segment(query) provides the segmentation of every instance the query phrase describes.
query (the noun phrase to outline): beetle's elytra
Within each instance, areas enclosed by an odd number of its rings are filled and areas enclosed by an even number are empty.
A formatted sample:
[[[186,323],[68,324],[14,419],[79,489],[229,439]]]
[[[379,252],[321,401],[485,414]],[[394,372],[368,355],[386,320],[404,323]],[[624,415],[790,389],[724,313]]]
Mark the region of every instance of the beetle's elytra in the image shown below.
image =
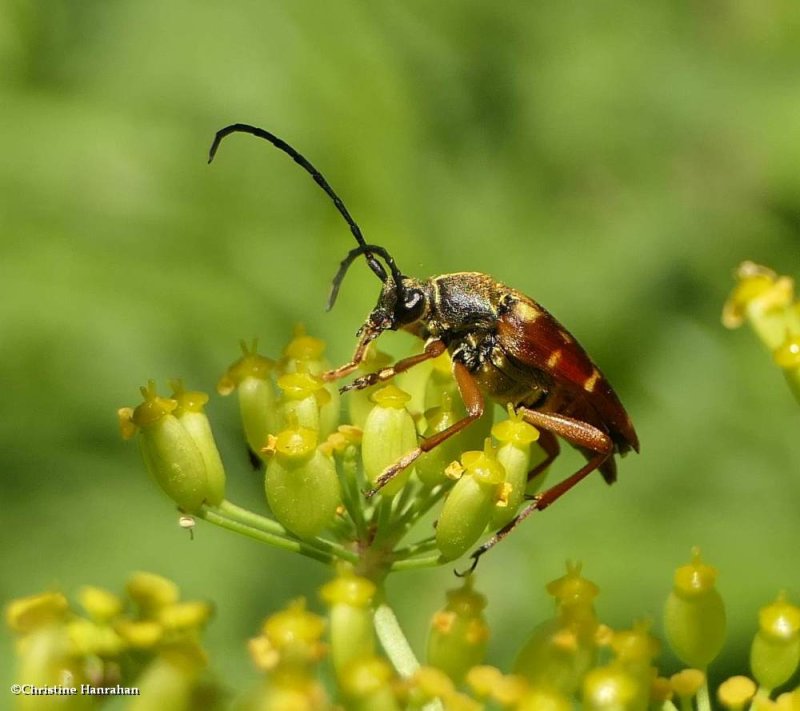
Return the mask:
[[[281,139],[258,127],[236,123],[217,132],[210,150],[209,163],[222,140],[231,133],[244,132],[266,140],[301,164],[333,201],[359,245],[346,255],[333,281],[328,307],[332,307],[348,267],[361,255],[383,284],[378,302],[358,332],[359,339],[351,361],[322,375],[327,381],[337,380],[353,373],[364,360],[369,344],[386,330],[406,330],[424,341],[423,351],[376,372],[355,379],[340,390],[360,389],[388,379],[447,350],[452,359],[453,375],[466,408],[466,416],[443,431],[425,440],[383,472],[367,496],[373,496],[389,481],[418,458],[477,420],[484,412],[486,397],[513,408],[541,432],[539,441],[549,456],[528,475],[532,478],[550,464],[559,452],[558,437],[580,450],[588,462],[564,480],[533,498],[513,519],[473,553],[473,569],[478,559],[532,513],[548,506],[597,468],[609,484],[617,478],[615,457],[640,448],[633,424],[611,385],[576,339],[547,311],[533,299],[478,272],[444,274],[421,280],[402,274],[387,249],[367,243],[347,209],[319,171],[308,160]]]

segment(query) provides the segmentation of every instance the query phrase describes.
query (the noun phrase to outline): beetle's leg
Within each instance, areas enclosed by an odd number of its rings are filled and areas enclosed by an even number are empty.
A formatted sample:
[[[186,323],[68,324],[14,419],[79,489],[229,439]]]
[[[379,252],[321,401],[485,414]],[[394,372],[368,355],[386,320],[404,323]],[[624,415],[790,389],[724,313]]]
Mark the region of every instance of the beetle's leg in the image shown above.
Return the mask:
[[[427,342],[423,352],[400,360],[393,365],[372,373],[367,374],[358,378],[341,388],[341,392],[363,389],[379,382],[384,382],[405,371],[423,362],[437,357],[443,353],[446,349],[444,342],[438,339]]]
[[[548,430],[542,429],[539,434],[539,438],[537,442],[545,452],[546,458],[532,469],[527,476],[527,481],[529,482],[544,471],[560,455],[560,446],[557,439],[553,433]]]
[[[453,373],[458,389],[467,411],[466,416],[444,430],[421,441],[418,447],[409,452],[381,473],[375,482],[375,486],[365,494],[367,498],[371,497],[403,470],[409,466],[424,453],[433,449],[462,430],[484,414],[484,399],[476,381],[464,365],[457,361],[453,361]]]
[[[534,512],[545,509],[588,475],[602,465],[613,453],[613,442],[609,436],[592,425],[570,417],[553,413],[544,413],[524,408],[519,408],[524,420],[540,429],[559,436],[580,447],[595,452],[586,464],[569,477],[534,497],[532,501],[519,512],[516,517],[498,531],[487,541],[472,553],[473,562],[469,570],[461,575],[474,571],[480,557],[501,541],[523,521]]]
[[[331,370],[325,372],[321,374],[321,378],[327,382],[334,381],[347,376],[353,372],[359,367],[366,357],[368,345],[380,335],[380,331],[364,327],[358,342],[353,356],[351,361]]]

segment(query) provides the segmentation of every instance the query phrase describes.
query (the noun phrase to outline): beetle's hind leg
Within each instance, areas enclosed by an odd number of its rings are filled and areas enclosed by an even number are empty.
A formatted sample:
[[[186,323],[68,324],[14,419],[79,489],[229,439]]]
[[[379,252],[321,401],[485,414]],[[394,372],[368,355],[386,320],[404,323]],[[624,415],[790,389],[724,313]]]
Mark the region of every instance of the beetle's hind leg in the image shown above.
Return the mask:
[[[545,509],[566,493],[589,474],[599,468],[609,457],[613,456],[614,446],[610,437],[599,429],[585,422],[566,416],[553,413],[544,413],[519,407],[523,419],[546,433],[551,437],[558,435],[580,448],[595,452],[584,466],[566,479],[538,494],[508,523],[471,554],[473,561],[469,569],[456,575],[462,576],[474,571],[480,558],[508,535],[532,513]]]
[[[558,440],[554,434],[548,430],[542,429],[539,434],[539,438],[536,443],[544,450],[547,457],[528,472],[527,479],[529,483],[536,477],[544,472],[554,461],[560,454],[560,446]]]

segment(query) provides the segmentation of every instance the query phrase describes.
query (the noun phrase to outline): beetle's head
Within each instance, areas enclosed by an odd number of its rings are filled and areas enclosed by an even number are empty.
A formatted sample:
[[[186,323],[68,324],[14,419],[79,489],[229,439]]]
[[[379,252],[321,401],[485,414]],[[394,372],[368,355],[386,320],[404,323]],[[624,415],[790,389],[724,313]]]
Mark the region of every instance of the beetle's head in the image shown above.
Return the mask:
[[[333,282],[327,308],[332,307],[345,274],[351,263],[360,255],[364,255],[371,269],[382,280],[382,288],[377,304],[370,314],[364,326],[376,336],[383,331],[410,327],[425,316],[428,310],[428,293],[424,283],[419,280],[403,275],[397,267],[393,259],[385,249],[377,245],[363,245],[353,249],[342,262]],[[385,262],[386,268],[375,258],[379,257]]]
[[[372,329],[381,331],[408,328],[425,317],[428,310],[428,294],[422,281],[402,275],[397,282],[391,276],[385,280],[376,306],[371,313],[368,320]]]

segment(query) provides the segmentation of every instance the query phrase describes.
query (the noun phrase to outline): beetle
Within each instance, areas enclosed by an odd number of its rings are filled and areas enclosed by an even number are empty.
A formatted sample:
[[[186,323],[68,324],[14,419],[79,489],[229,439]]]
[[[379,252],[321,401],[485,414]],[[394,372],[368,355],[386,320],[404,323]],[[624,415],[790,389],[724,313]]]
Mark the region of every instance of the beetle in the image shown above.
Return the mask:
[[[222,140],[231,133],[247,133],[270,142],[304,168],[328,195],[348,225],[358,245],[345,256],[333,280],[327,308],[333,307],[344,276],[352,263],[361,256],[383,284],[377,303],[358,332],[356,349],[350,361],[323,374],[324,380],[335,381],[353,374],[366,357],[368,346],[386,330],[404,330],[425,341],[422,352],[360,377],[339,389],[344,392],[388,381],[396,375],[447,351],[451,359],[453,376],[466,409],[465,416],[441,432],[420,441],[417,447],[384,470],[366,496],[370,497],[423,454],[469,426],[483,414],[487,398],[515,409],[525,421],[537,428],[547,458],[529,473],[529,479],[545,469],[560,454],[559,437],[582,452],[587,462],[566,479],[531,498],[516,516],[472,553],[472,571],[480,558],[534,512],[545,509],[596,469],[610,485],[616,478],[616,456],[641,449],[632,421],[610,383],[576,339],[548,311],[530,297],[479,272],[460,272],[419,279],[402,274],[388,250],[377,244],[368,244],[346,207],[319,171],[303,156],[283,140],[261,128],[237,122],[218,131],[208,154],[211,163]]]

